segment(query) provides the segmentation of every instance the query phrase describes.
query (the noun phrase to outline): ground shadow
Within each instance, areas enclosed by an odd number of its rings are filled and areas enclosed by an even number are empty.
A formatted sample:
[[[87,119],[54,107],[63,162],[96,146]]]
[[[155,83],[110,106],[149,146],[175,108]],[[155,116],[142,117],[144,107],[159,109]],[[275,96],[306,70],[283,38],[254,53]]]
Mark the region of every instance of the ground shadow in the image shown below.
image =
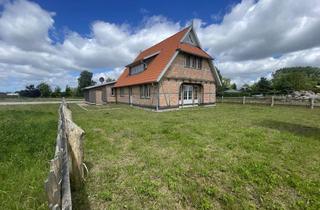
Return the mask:
[[[72,189],[72,205],[73,209],[80,210],[89,210],[91,209],[89,199],[88,201],[88,196],[86,188],[86,184],[85,181],[83,185],[80,189],[74,190],[76,189]],[[88,169],[89,172],[92,167],[93,167],[93,164],[89,162],[85,162],[86,165]],[[85,172],[85,176],[88,176],[87,172]]]
[[[89,210],[91,209],[89,200],[88,199],[88,195],[86,190],[86,186],[85,185],[80,189],[76,190],[72,190],[72,205],[73,209],[80,210]]]
[[[258,123],[260,126],[269,128],[281,131],[285,131],[290,132],[296,135],[307,137],[316,138],[320,140],[320,128],[316,127],[312,127],[299,124],[292,123],[280,121],[272,120],[265,120]]]

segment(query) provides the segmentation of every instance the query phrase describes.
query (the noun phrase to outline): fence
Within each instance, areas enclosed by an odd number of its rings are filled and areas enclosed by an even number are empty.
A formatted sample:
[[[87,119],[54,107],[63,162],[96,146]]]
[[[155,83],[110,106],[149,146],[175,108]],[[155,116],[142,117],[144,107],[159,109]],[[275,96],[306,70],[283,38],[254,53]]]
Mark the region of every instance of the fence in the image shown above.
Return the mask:
[[[221,96],[223,97],[217,97],[217,102],[224,103],[231,103],[252,104],[263,104],[272,106],[279,105],[284,105],[303,106],[308,107],[312,109],[316,107],[320,107],[320,99],[314,98],[302,99],[298,99],[287,97],[278,97],[274,96],[268,97],[245,97],[247,96],[239,97],[225,97]]]
[[[72,117],[71,110],[69,110],[64,98],[59,108],[59,112],[58,131],[56,141],[56,146],[54,158],[50,162],[50,171],[47,179],[45,182],[45,190],[47,194],[49,207],[50,209],[55,210],[61,209],[64,210],[72,210],[71,187],[78,190],[81,186],[84,179],[83,148],[84,131],[72,121]]]

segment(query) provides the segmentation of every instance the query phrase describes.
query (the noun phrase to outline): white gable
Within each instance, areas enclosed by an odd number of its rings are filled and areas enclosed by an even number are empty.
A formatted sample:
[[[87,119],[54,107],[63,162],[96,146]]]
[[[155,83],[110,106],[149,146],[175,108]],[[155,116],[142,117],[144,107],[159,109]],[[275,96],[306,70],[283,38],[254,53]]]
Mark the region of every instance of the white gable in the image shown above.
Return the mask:
[[[198,39],[197,36],[194,31],[192,27],[191,27],[189,31],[186,34],[182,40],[182,42],[190,44],[196,46],[201,47]]]

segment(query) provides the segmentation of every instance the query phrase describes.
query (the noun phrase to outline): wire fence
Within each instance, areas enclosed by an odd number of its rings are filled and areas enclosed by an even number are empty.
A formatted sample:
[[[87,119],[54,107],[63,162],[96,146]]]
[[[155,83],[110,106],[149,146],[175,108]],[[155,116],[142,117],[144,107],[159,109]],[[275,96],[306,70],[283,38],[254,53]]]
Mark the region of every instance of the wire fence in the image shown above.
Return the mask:
[[[223,97],[217,97],[217,102],[220,103],[230,103],[251,104],[261,104],[273,106],[279,105],[296,106],[304,106],[312,109],[318,107],[320,107],[320,99],[318,98],[298,98],[300,99],[290,97],[282,96],[258,97],[245,97],[247,96],[239,97],[225,97],[221,96]]]

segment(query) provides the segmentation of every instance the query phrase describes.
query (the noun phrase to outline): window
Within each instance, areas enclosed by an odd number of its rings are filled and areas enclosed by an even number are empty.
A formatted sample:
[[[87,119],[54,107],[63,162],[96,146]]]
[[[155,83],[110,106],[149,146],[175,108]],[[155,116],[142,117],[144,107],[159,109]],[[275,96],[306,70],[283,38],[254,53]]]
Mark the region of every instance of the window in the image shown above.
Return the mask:
[[[185,67],[187,68],[202,69],[202,58],[201,58],[197,56],[190,55],[186,55],[185,58]]]
[[[111,96],[115,96],[115,88],[111,88]]]
[[[125,88],[120,88],[120,96],[124,96],[125,92]]]
[[[143,85],[141,86],[140,87],[140,97],[143,98],[150,98],[150,88],[151,90],[150,85]]]
[[[202,58],[198,58],[197,61],[197,67],[198,69],[202,69]]]
[[[146,65],[143,63],[141,64],[139,64],[135,66],[131,67],[130,71],[130,75],[138,74],[139,73],[145,70]]]
[[[194,100],[197,100],[198,98],[198,87],[196,86],[194,86]]]
[[[189,35],[189,39],[191,43],[195,43],[193,41],[193,39],[191,35],[190,33]]]
[[[196,68],[196,64],[197,58],[194,56],[192,56],[192,68]]]
[[[190,67],[190,58],[191,56],[190,55],[186,55],[185,67]]]

